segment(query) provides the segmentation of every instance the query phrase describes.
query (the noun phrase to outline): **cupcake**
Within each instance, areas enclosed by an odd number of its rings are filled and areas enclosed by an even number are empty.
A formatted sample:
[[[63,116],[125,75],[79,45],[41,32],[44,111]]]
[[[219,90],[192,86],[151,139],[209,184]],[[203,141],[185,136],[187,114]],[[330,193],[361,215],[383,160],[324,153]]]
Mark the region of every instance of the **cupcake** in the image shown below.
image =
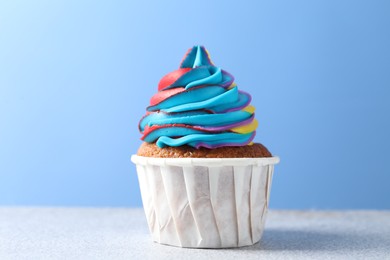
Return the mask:
[[[178,69],[164,76],[158,84],[158,91],[151,99],[146,114],[138,123],[143,142],[138,151],[131,159],[136,164],[142,199],[148,225],[154,241],[163,244],[181,247],[200,248],[227,248],[251,245],[258,242],[262,236],[268,205],[274,165],[279,162],[279,158],[272,156],[266,147],[259,143],[253,143],[258,123],[255,117],[255,109],[251,104],[251,96],[237,87],[231,74],[213,64],[206,49],[202,46],[193,46],[185,55]]]

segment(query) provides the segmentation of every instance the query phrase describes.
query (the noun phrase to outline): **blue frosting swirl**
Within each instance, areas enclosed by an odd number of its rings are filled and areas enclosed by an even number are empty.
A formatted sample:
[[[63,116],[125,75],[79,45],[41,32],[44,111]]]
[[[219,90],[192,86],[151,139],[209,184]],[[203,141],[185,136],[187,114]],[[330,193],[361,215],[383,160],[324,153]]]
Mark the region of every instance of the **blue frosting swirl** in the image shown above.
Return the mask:
[[[142,139],[147,142],[155,142],[159,147],[188,145],[197,148],[201,147],[212,148],[224,146],[242,146],[250,144],[256,133],[257,121],[254,117],[254,107],[250,106],[251,96],[247,93],[239,90],[232,75],[213,64],[206,49],[201,46],[194,46],[184,57],[179,69],[163,77],[159,84],[159,92],[151,100],[151,104],[147,109],[147,114],[140,120],[139,129],[143,135]]]

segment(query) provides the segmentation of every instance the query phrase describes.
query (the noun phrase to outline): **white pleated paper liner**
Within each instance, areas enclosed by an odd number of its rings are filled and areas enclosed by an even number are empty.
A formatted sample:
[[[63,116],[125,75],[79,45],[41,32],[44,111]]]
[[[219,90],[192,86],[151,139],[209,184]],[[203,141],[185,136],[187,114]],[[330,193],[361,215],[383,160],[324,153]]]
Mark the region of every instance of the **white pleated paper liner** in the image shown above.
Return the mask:
[[[163,244],[182,247],[203,248],[224,248],[245,246],[257,243],[262,236],[268,205],[274,165],[279,162],[279,157],[260,158],[154,158],[134,155],[130,158],[136,164],[143,204],[150,231],[154,241]]]

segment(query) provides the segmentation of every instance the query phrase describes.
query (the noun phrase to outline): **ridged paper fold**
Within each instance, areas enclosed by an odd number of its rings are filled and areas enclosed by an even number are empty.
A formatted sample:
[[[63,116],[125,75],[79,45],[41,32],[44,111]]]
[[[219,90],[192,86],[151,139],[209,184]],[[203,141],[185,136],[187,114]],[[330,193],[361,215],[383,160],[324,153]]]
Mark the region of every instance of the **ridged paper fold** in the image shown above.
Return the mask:
[[[237,247],[251,245],[258,242],[262,236],[269,200],[271,183],[274,166],[280,160],[276,157],[268,158],[212,159],[169,159],[141,157],[134,155],[131,160],[136,164],[143,204],[149,228],[154,241],[164,244],[182,247],[205,248],[220,248]]]

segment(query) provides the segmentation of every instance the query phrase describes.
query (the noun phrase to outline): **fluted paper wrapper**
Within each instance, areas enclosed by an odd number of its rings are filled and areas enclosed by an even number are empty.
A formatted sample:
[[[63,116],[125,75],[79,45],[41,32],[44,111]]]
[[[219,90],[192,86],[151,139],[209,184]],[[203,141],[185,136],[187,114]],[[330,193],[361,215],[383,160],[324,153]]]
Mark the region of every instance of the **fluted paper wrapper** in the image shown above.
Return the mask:
[[[258,242],[262,236],[268,205],[274,165],[279,162],[279,157],[263,158],[228,158],[224,159],[214,158],[152,158],[133,155],[131,160],[136,164],[142,199],[147,220],[153,240],[159,243],[181,247],[204,248],[220,248],[237,247],[251,245]]]

